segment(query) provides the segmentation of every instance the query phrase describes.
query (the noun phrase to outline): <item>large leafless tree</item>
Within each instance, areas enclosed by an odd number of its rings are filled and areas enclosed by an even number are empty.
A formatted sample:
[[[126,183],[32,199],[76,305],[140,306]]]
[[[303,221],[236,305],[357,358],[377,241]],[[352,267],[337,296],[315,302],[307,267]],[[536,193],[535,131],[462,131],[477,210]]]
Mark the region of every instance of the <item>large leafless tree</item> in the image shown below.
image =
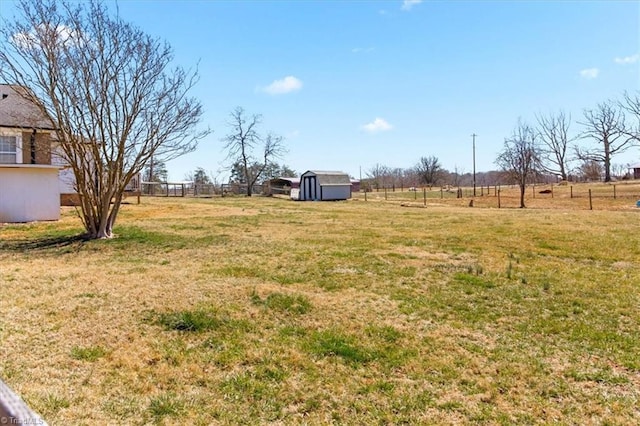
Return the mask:
[[[232,161],[240,170],[242,179],[247,185],[246,195],[251,197],[253,187],[270,163],[282,156],[286,150],[283,137],[269,133],[265,138],[258,133],[258,128],[262,121],[262,115],[254,115],[248,116],[242,107],[237,107],[230,115],[231,119],[228,124],[231,129],[230,133],[223,138],[224,148],[227,152],[227,159]],[[254,153],[258,150],[259,154]]]
[[[166,161],[195,149],[198,140],[205,136],[207,131],[195,131],[203,112],[200,103],[188,95],[197,80],[197,73],[172,67],[173,51],[167,43],[152,37],[114,15],[98,0],[79,2],[68,0],[23,0],[17,3],[18,20],[3,20],[0,30],[0,77],[6,81],[29,88],[23,92],[48,118],[54,128],[63,158],[73,170],[80,201],[79,212],[89,238],[111,238],[127,184],[139,173],[152,156],[158,161]]]
[[[637,145],[640,144],[640,90],[633,93],[625,92],[623,99],[620,103],[621,107],[626,113],[631,122],[627,122],[626,130],[627,136],[633,140],[633,144]]]
[[[539,159],[539,149],[536,131],[529,125],[520,119],[511,137],[505,140],[503,149],[496,160],[496,164],[502,168],[509,178],[518,184],[520,189],[520,208],[525,208],[525,190],[530,176],[534,175],[538,167]]]
[[[414,167],[420,179],[420,182],[429,186],[430,187],[437,184],[441,178],[443,174],[444,170],[441,165],[438,158],[434,156],[427,157],[421,157],[419,163]]]
[[[563,180],[567,180],[569,169],[570,171],[570,145],[574,140],[569,134],[571,122],[571,116],[561,111],[556,114],[541,115],[537,116],[537,130],[540,141],[540,164],[544,172],[556,174]]]
[[[583,161],[596,161],[602,163],[604,168],[604,182],[611,182],[611,161],[614,156],[624,152],[632,146],[635,140],[630,134],[626,125],[624,113],[620,105],[610,101],[606,101],[598,104],[596,108],[584,111],[584,119],[580,123],[584,128],[582,135],[582,139],[590,139],[598,145],[594,148],[588,148],[576,147],[576,156]]]

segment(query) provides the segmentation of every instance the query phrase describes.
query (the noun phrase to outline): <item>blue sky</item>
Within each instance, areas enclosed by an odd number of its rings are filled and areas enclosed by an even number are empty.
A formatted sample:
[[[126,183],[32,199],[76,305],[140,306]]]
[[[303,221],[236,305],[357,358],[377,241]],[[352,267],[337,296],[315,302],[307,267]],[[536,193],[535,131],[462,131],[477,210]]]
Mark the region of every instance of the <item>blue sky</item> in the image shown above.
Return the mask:
[[[634,1],[282,1],[155,1],[119,0],[120,15],[152,35],[165,39],[174,47],[177,64],[188,68],[198,64],[201,78],[194,91],[205,107],[204,123],[214,131],[195,152],[168,163],[170,180],[181,180],[198,166],[226,178],[222,138],[228,131],[229,113],[238,105],[248,112],[263,115],[262,131],[284,135],[288,151],[281,161],[300,172],[310,169],[342,170],[358,178],[376,164],[406,168],[415,165],[421,156],[437,156],[445,168],[472,171],[472,133],[476,133],[476,167],[479,172],[496,169],[494,160],[519,119],[534,123],[536,114],[565,110],[579,121],[583,110],[628,91],[640,90],[640,2]],[[640,149],[635,149],[622,157],[614,158],[613,163],[640,162]],[[8,2],[0,0],[0,14],[11,10]]]

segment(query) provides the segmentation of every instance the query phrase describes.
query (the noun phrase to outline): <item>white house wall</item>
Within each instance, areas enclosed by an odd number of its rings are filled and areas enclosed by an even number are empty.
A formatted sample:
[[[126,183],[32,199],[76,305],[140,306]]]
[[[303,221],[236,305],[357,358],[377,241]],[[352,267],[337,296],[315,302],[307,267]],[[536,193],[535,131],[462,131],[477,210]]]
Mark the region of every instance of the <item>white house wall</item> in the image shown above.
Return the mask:
[[[11,223],[22,222],[59,220],[60,216],[60,193],[58,187],[58,167],[46,165],[19,165],[0,165],[0,222],[7,222]]]

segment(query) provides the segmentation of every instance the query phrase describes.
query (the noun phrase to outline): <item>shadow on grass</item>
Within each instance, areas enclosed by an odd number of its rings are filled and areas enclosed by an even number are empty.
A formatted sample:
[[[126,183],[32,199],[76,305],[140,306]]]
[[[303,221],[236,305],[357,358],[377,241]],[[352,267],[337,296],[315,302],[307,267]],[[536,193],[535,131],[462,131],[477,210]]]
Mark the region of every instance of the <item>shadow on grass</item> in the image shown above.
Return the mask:
[[[11,251],[15,252],[34,251],[40,250],[44,251],[54,249],[74,248],[75,247],[80,248],[89,240],[85,234],[77,234],[79,235],[46,236],[29,240],[4,240],[0,241],[0,251]]]

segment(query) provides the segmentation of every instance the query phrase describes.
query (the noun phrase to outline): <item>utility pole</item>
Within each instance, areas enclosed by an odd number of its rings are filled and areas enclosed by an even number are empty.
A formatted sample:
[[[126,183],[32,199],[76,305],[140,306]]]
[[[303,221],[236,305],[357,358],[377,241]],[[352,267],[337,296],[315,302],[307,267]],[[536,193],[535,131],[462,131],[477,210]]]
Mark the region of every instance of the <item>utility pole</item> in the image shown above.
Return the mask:
[[[471,135],[473,139],[473,195],[475,198],[476,194],[476,171],[475,152],[475,139],[477,135],[474,133]]]

